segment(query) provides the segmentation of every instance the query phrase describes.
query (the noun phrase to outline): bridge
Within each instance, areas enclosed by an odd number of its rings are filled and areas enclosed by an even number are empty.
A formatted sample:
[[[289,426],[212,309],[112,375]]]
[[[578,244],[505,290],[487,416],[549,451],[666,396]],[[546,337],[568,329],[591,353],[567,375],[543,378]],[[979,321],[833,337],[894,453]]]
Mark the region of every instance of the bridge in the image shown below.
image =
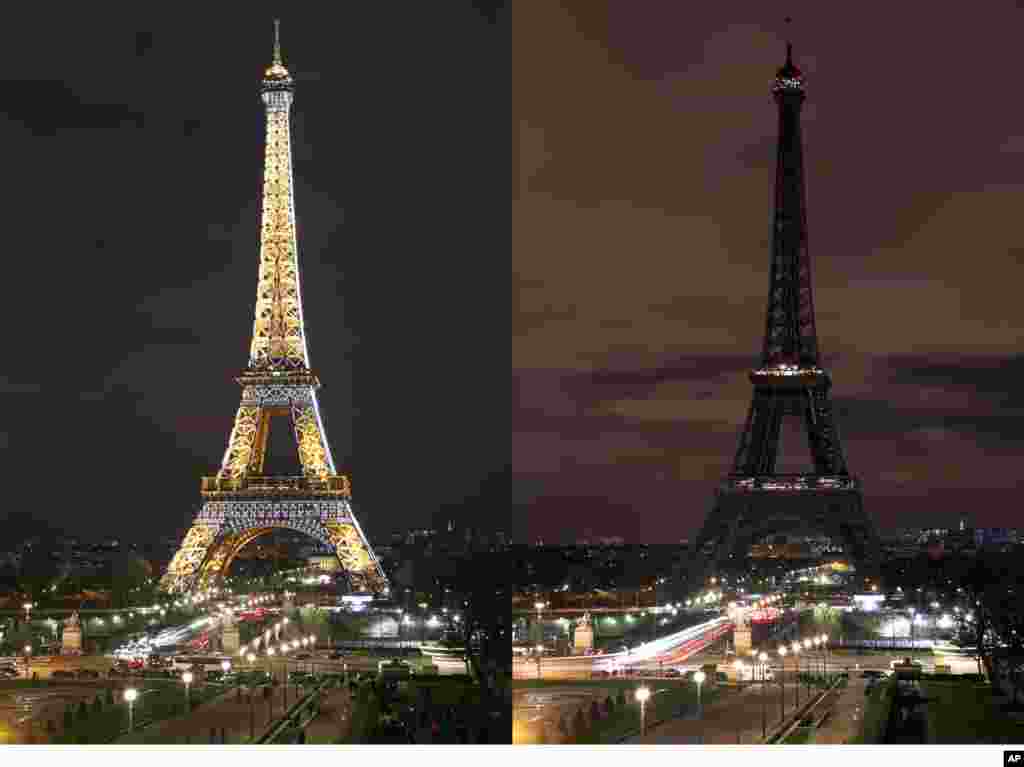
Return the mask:
[[[518,657],[513,659],[513,679],[560,678],[589,678],[596,672],[616,672],[625,669],[656,669],[665,664],[677,664],[685,661],[734,629],[734,622],[729,617],[718,617],[622,652],[598,655],[554,657]]]

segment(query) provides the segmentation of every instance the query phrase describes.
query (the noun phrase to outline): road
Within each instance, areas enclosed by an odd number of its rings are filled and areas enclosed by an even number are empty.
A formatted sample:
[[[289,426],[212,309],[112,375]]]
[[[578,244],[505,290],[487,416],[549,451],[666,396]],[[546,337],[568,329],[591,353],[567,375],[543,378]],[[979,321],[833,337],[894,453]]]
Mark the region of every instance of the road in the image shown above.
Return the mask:
[[[513,662],[513,678],[520,679],[542,678],[589,679],[596,672],[613,672],[625,668],[656,670],[660,667],[678,665],[705,649],[733,629],[733,624],[728,618],[718,617],[698,625],[689,627],[622,652],[587,656],[542,657],[538,659],[530,657],[516,657]]]

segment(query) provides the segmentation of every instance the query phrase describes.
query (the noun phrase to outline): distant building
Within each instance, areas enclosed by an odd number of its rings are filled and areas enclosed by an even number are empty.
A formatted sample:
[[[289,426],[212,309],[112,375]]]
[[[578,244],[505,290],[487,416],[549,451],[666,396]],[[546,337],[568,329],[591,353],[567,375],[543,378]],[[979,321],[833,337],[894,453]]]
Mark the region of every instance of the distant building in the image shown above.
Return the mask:
[[[977,548],[986,547],[1000,547],[1016,544],[1016,536],[1011,534],[1010,529],[1001,528],[976,528],[974,531],[974,542]]]

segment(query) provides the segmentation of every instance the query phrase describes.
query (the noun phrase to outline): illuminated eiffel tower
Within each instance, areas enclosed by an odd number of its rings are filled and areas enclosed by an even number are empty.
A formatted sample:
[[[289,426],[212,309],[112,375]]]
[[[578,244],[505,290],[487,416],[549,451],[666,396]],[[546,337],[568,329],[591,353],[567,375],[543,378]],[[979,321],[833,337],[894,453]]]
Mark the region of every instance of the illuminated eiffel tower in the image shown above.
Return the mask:
[[[354,592],[388,592],[387,580],[353,512],[348,477],[337,474],[317,404],[318,379],[309,366],[302,312],[294,206],[289,115],[295,85],[281,58],[277,20],[272,65],[266,69],[261,90],[267,121],[260,256],[254,328],[248,367],[236,381],[242,386],[241,401],[219,473],[200,481],[204,503],[160,584],[165,591],[175,593],[211,586],[223,578],[236,554],[253,539],[279,528],[300,531],[333,548]],[[265,476],[263,470],[271,417],[290,416],[303,476]]]
[[[830,375],[819,364],[807,237],[807,225],[800,113],[805,96],[803,75],[792,61],[791,46],[787,46],[787,59],[774,80],[773,95],[780,111],[769,293],[765,338],[759,366],[749,374],[754,394],[732,468],[717,490],[714,507],[693,544],[690,582],[730,559],[745,557],[751,543],[763,540],[771,534],[811,529],[826,534],[841,543],[866,576],[878,573],[878,537],[872,521],[864,511],[859,480],[849,473],[833,412]],[[803,473],[780,473],[778,469],[783,422],[796,421],[807,443],[811,467]]]

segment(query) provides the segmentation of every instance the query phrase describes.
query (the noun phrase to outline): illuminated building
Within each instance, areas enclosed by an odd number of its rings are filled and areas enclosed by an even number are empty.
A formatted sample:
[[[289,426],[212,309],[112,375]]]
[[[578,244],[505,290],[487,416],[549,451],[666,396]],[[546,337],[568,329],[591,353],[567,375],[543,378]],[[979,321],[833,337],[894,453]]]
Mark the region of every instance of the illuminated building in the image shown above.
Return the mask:
[[[235,556],[250,541],[273,530],[284,528],[302,532],[334,550],[353,592],[387,592],[387,579],[351,508],[349,478],[337,473],[318,407],[317,391],[321,383],[309,365],[300,291],[290,134],[290,113],[295,85],[281,58],[277,21],[272,65],[265,70],[261,90],[266,116],[266,134],[262,218],[256,309],[248,366],[237,380],[242,388],[241,401],[219,473],[202,479],[201,490],[204,503],[162,580],[161,588],[173,593],[208,587],[223,577]],[[263,470],[271,418],[281,416],[291,418],[302,476],[267,476]]]

